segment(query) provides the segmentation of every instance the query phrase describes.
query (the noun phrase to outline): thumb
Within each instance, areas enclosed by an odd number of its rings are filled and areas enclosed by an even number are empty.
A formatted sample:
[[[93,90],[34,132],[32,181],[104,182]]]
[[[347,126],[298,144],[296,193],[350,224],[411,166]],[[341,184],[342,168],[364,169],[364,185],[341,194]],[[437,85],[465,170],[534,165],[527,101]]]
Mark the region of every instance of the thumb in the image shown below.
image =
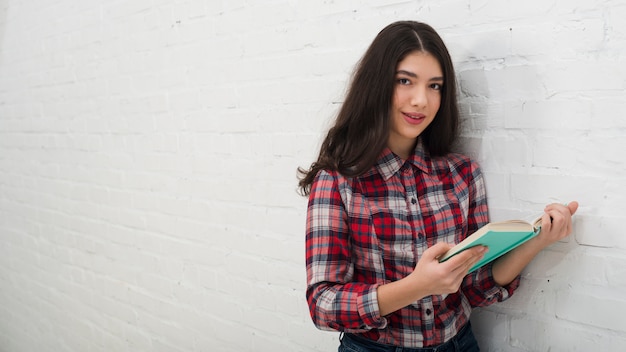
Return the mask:
[[[453,246],[447,243],[443,242],[440,242],[427,249],[423,254],[423,256],[432,260],[440,257],[444,255],[449,249],[453,247]]]
[[[576,212],[578,208],[579,204],[577,201],[573,201],[569,203],[568,204],[567,206],[569,210],[571,215],[574,215]]]

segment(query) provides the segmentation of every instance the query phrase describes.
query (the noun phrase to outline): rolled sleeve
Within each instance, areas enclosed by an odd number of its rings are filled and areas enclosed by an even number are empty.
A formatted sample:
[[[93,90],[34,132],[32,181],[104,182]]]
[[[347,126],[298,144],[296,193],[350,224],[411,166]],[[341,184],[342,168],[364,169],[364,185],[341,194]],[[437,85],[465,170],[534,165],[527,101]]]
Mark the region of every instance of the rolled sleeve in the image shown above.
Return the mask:
[[[463,291],[470,303],[472,307],[481,307],[490,305],[497,302],[501,302],[511,297],[519,285],[520,281],[520,276],[517,276],[512,282],[505,286],[501,286],[496,283],[493,277],[492,271],[493,263],[491,263],[466,276],[463,287]]]
[[[383,317],[380,316],[377,292],[378,285],[370,285],[370,289],[360,296],[358,302],[358,311],[364,323],[361,328],[366,330],[375,329],[384,329],[387,324],[387,320]]]

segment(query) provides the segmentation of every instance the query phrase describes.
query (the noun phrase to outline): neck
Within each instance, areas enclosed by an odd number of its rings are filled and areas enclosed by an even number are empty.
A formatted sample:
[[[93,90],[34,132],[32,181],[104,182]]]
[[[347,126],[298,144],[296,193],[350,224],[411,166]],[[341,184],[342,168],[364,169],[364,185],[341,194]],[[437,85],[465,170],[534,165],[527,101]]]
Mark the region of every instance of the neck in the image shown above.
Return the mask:
[[[399,141],[396,139],[389,138],[389,140],[387,144],[390,150],[404,160],[408,159],[413,152],[417,143],[417,139],[410,139]]]

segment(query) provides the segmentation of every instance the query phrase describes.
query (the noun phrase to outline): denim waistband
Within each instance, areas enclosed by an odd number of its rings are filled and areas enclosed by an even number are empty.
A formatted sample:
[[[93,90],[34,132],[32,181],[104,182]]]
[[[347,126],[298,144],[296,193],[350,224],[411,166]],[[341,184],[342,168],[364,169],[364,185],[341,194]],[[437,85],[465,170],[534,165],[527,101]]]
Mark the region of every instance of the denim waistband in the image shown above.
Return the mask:
[[[469,321],[453,338],[440,345],[434,346],[415,348],[417,347],[401,347],[379,343],[360,336],[355,334],[351,334],[347,333],[343,334],[342,340],[347,339],[353,341],[357,345],[365,347],[367,346],[368,351],[385,352],[447,352],[458,351],[458,340],[462,339],[467,333],[471,334],[471,326]]]

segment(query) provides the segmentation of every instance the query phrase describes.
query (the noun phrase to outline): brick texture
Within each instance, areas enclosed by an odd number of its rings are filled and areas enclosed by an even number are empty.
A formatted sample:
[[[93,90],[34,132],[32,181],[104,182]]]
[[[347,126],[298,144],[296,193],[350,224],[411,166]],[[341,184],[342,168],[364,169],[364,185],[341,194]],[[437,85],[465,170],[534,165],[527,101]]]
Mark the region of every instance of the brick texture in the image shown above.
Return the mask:
[[[547,202],[581,201],[574,236],[547,249],[525,270],[521,290],[508,302],[476,311],[473,318],[481,346],[488,351],[617,350],[626,343],[626,303],[624,215],[626,196],[625,120],[626,98],[626,4],[625,0],[432,1],[218,1],[184,0],[91,1],[61,0],[52,2],[7,0],[0,3],[0,352],[52,351],[335,351],[339,334],[317,331],[311,323],[305,302],[304,231],[306,200],[296,194],[296,167],[309,165],[339,104],[356,61],[382,26],[400,19],[416,19],[432,24],[446,40],[457,68],[463,124],[462,149],[484,166],[493,220],[524,216],[540,211]]]

